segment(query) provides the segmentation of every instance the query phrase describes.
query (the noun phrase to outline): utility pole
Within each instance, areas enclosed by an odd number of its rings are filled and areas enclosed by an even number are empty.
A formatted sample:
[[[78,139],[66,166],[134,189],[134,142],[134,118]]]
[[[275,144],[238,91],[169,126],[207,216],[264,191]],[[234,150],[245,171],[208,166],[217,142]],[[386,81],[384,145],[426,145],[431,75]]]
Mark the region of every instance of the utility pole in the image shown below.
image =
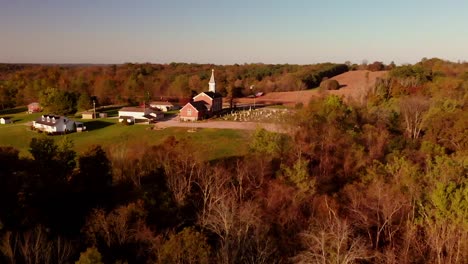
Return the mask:
[[[256,107],[256,95],[254,89],[254,85],[251,85],[250,88],[251,92],[252,91],[254,98],[254,110]]]
[[[95,101],[94,99],[93,101],[93,105],[94,117],[92,118],[97,118],[96,114]]]

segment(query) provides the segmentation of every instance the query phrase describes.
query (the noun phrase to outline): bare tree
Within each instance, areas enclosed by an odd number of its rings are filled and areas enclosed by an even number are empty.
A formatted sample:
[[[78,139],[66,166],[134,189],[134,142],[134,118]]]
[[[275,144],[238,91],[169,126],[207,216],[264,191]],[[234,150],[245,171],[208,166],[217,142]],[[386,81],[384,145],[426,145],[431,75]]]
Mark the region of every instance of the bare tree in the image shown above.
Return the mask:
[[[362,238],[356,237],[353,233],[353,229],[347,221],[339,218],[334,210],[329,207],[329,216],[326,222],[322,223],[317,226],[312,226],[311,229],[301,234],[304,250],[298,254],[292,259],[294,263],[321,263],[325,264],[332,263],[340,263],[344,264],[349,263],[355,263],[361,260],[371,259],[372,257],[369,253]]]
[[[376,82],[374,86],[372,87],[372,91],[370,91],[374,94],[378,94],[384,98],[387,99],[391,96],[394,83],[393,79],[389,77],[384,77],[382,78],[376,78]]]
[[[193,156],[186,154],[184,155],[180,154],[177,159],[173,160],[166,160],[163,164],[166,177],[167,186],[171,191],[173,195],[175,201],[179,206],[184,204],[187,197],[191,192],[192,187],[197,173],[200,174],[203,169],[198,162],[194,160]]]
[[[141,174],[139,171],[140,167],[138,161],[139,163],[139,157],[141,157],[141,154],[137,156],[130,146],[126,144],[119,144],[111,147],[107,152],[112,165],[112,173],[114,182],[120,182],[124,181],[129,180],[136,186],[140,186]],[[142,147],[140,144],[140,150]],[[129,157],[133,157],[130,160]]]
[[[12,232],[8,231],[1,237],[0,246],[0,253],[2,253],[8,261],[8,263],[13,264],[17,263],[15,257],[16,253],[18,240],[18,237],[12,234]]]
[[[422,97],[416,97],[408,97],[401,99],[400,104],[400,110],[403,117],[405,126],[406,134],[411,138],[415,139],[419,138],[422,129],[424,124],[425,119],[425,114],[429,108],[429,99]]]
[[[256,205],[250,202],[239,204],[233,195],[229,195],[220,200],[210,209],[205,222],[205,228],[219,236],[221,247],[219,258],[222,263],[237,263],[240,258],[245,257],[246,250],[245,249],[250,244],[252,237],[260,222],[257,211],[258,210]],[[258,252],[249,252],[253,255],[248,256],[254,259],[258,259],[256,257]],[[256,247],[262,252],[264,248],[260,247]]]
[[[416,87],[422,84],[422,83],[421,79],[415,76],[409,76],[411,77],[397,78],[396,79],[401,86],[407,88],[412,87]]]
[[[203,227],[207,226],[208,217],[210,212],[214,206],[227,196],[226,187],[228,183],[229,178],[225,171],[219,168],[209,169],[206,166],[205,169],[199,170],[196,176],[195,184],[196,184],[198,188],[201,195],[201,209],[199,215],[199,224]]]
[[[450,223],[450,221],[442,222],[430,221],[426,216],[424,228],[426,232],[427,242],[431,255],[438,264],[447,263],[466,263],[468,255],[467,251],[468,247],[468,232],[466,227],[461,224]]]
[[[239,263],[255,264],[280,263],[281,260],[279,258],[275,258],[275,254],[277,253],[277,249],[275,244],[272,238],[267,235],[268,230],[258,225],[244,240],[240,249],[238,264]]]
[[[400,232],[407,218],[410,211],[410,202],[401,194],[397,191],[392,190],[392,186],[384,183],[378,179],[365,189],[355,189],[351,188],[347,189],[350,200],[350,205],[348,208],[354,220],[356,227],[364,229],[368,234],[369,239],[372,243],[375,249],[380,249],[383,240],[391,248],[395,247],[395,235]]]
[[[31,230],[18,234],[18,244],[19,252],[23,259],[25,263],[29,264],[50,263],[52,255],[52,244],[47,240],[45,228],[38,226]]]
[[[135,236],[137,232],[137,228],[136,228],[138,221],[141,217],[142,210],[139,204],[132,203],[126,206],[122,206],[108,213],[101,209],[95,209],[88,218],[84,231],[89,240],[93,243],[96,244],[99,239],[104,241],[109,248],[114,245],[123,245],[127,243],[135,241]]]
[[[254,192],[262,188],[266,182],[265,175],[267,170],[265,167],[265,162],[261,160],[256,157],[251,158],[242,160],[236,160],[235,166],[235,170],[232,176],[234,181],[230,181],[230,185],[233,190],[237,200],[240,202],[250,198],[254,195]]]
[[[52,241],[53,252],[56,263],[60,264],[64,263],[68,263],[69,259],[73,252],[73,246],[72,242],[63,238],[59,236],[60,237],[58,237]]]
[[[46,229],[40,226],[36,226],[35,228],[24,232],[18,233],[7,232],[2,238],[0,245],[0,252],[8,259],[8,263],[14,264],[18,262],[21,263],[68,263],[69,259],[73,252],[73,247],[72,242],[61,237],[60,236],[49,240]]]
[[[275,251],[271,241],[265,237],[267,231],[262,228],[263,224],[259,216],[260,214],[258,205],[245,195],[251,187],[255,185],[251,181],[248,172],[238,169],[239,175],[236,176],[221,168],[215,166],[215,168],[203,170],[198,173],[195,181],[200,192],[201,200],[199,219],[200,226],[206,230],[215,234],[219,237],[220,248],[218,259],[219,263],[272,263],[271,257]]]

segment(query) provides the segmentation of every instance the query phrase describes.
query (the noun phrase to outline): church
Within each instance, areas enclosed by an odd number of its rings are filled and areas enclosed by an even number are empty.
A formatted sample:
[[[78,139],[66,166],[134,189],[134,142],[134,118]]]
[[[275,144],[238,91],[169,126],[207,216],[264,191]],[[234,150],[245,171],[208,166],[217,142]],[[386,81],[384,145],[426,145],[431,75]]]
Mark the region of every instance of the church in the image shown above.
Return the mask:
[[[214,70],[213,68],[210,80],[208,84],[208,91],[201,93],[193,97],[191,101],[184,106],[180,111],[179,118],[180,121],[195,121],[211,117],[218,112],[222,110],[222,95],[216,92],[216,85],[214,75]]]

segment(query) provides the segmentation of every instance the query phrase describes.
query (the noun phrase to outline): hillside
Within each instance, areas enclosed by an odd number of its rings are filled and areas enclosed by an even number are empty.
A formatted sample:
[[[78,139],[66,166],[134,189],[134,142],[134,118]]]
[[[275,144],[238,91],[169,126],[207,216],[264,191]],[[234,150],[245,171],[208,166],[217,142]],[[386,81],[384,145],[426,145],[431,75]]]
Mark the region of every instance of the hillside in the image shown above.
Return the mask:
[[[375,85],[376,79],[384,76],[389,72],[385,71],[381,71],[373,72],[365,70],[358,70],[344,73],[336,76],[330,79],[337,80],[342,87],[339,90],[322,92],[318,89],[286,92],[274,92],[268,93],[261,97],[256,98],[256,103],[263,104],[273,104],[275,103],[293,106],[298,103],[307,104],[312,98],[316,98],[326,94],[333,94],[342,96],[346,99],[359,99],[360,95],[371,87]],[[255,102],[253,98],[242,98],[237,101],[242,104]]]
[[[387,75],[388,71],[379,71],[373,72],[365,70],[361,70],[357,71],[352,71],[341,74],[336,76],[330,79],[337,80],[342,87],[336,91],[329,91],[330,94],[334,94],[336,95],[343,96],[347,99],[351,98],[355,99],[359,99],[360,95],[365,95],[369,89],[375,85],[377,78],[381,78]]]

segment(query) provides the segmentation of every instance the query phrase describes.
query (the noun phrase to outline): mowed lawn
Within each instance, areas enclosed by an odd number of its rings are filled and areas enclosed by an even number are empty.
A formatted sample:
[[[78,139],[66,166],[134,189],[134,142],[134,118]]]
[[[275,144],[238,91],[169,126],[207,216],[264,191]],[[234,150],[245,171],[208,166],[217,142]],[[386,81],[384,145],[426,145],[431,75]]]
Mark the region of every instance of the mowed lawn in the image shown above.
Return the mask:
[[[151,130],[149,125],[135,125],[127,126],[117,123],[117,119],[103,119],[89,120],[73,119],[80,122],[84,122],[88,129],[87,132],[69,134],[65,136],[73,140],[77,152],[82,153],[92,145],[101,145],[105,149],[113,148],[121,146],[145,146],[158,145],[171,136],[175,136],[178,140],[185,139],[191,143],[207,160],[211,160],[226,157],[242,155],[247,153],[247,147],[250,140],[251,131],[223,129],[199,129],[194,132],[189,132],[188,128],[168,128],[161,130]],[[19,149],[22,156],[29,156],[28,147],[32,138],[37,137],[46,136],[35,131],[31,131],[26,122],[32,120],[41,114],[26,115],[28,114],[18,114],[13,116],[14,124],[0,125],[0,146],[11,146]],[[48,136],[59,142],[64,136],[59,135],[57,136]]]

